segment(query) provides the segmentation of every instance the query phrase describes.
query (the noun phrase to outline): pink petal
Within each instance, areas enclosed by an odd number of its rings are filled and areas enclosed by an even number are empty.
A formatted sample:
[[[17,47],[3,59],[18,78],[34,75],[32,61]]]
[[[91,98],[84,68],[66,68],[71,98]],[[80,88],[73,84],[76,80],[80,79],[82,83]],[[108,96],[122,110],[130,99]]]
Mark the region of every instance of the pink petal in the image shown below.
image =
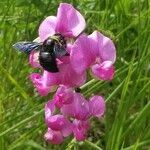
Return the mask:
[[[38,73],[34,73],[30,75],[30,78],[37,90],[41,96],[45,96],[49,93],[52,86],[57,84],[59,81],[57,80],[59,80],[57,76],[58,75],[55,75],[52,73],[45,71],[44,71],[43,75],[41,75]]]
[[[48,127],[52,129],[53,130],[62,132],[63,136],[65,137],[71,134],[72,130],[71,129],[71,123],[68,121],[70,120],[68,120],[62,115],[56,115],[52,116],[47,119],[47,123]]]
[[[29,62],[33,68],[39,68],[40,66],[38,58],[39,56],[39,52],[35,51],[32,51],[29,56]]]
[[[71,104],[63,105],[61,109],[62,114],[66,116],[70,116],[75,118],[79,120],[85,120],[90,117],[89,112],[89,106],[88,101],[85,100],[83,96],[79,93],[75,93],[74,95],[74,99],[72,103]]]
[[[37,73],[34,73],[30,75],[30,78],[38,92],[41,96],[45,96],[50,92],[51,86],[47,86],[46,83],[42,82],[43,80],[42,76],[41,75]]]
[[[61,3],[58,9],[57,16],[57,21],[56,32],[60,33],[67,37],[75,37],[79,35],[84,29],[86,24],[85,23],[84,17],[71,5],[66,3]]]
[[[71,51],[70,56],[71,63],[73,67],[76,72],[81,73],[86,70],[89,66],[95,62],[96,56],[95,50],[93,50],[95,45],[95,42],[93,40],[89,40],[87,36],[85,35],[81,35],[75,42],[72,47]]]
[[[104,61],[104,62],[100,64],[96,64],[92,66],[92,71],[95,76],[99,79],[104,80],[112,80],[113,79],[115,70],[113,65],[111,61]]]
[[[72,134],[72,132],[71,123],[69,124],[65,124],[68,125],[61,130],[63,137],[66,137]]]
[[[73,95],[74,93],[72,88],[69,88],[65,86],[61,85],[57,90],[57,91],[54,97],[55,105],[59,108],[61,108],[64,104],[68,104],[72,102],[73,100]]]
[[[89,116],[89,106],[88,101],[86,101],[84,97],[79,93],[77,93],[76,95],[75,93],[74,100],[74,104],[75,110],[74,117],[77,119],[82,120],[86,120]]]
[[[114,63],[116,59],[116,49],[114,44],[113,41],[99,32],[97,31],[95,31],[90,35],[88,37],[96,42],[98,47],[97,52],[98,50],[99,56],[101,59],[101,61],[106,61],[108,60],[113,62]]]
[[[70,59],[69,57],[65,57],[61,59],[62,63],[60,64],[58,64],[60,79],[61,80],[60,84],[61,84],[72,87],[80,86],[84,84],[86,80],[86,72],[78,73],[77,74],[71,64]]]
[[[74,117],[74,107],[72,102],[71,104],[63,105],[60,110],[62,114],[66,117]]]
[[[87,130],[89,129],[89,125],[88,121],[84,121],[76,120],[76,118],[73,122],[72,128],[74,135],[76,139],[76,140],[81,141],[85,140],[87,135]]]
[[[57,19],[55,16],[51,16],[47,17],[40,25],[39,30],[39,35],[41,42],[42,42],[48,38],[50,36],[51,36],[55,34],[55,31]]]
[[[44,136],[45,140],[54,144],[59,144],[63,142],[63,136],[61,132],[59,131],[54,131],[49,128],[48,127],[48,131],[46,132]]]
[[[49,118],[52,116],[55,110],[55,105],[54,101],[50,100],[52,101],[48,101],[45,106],[45,122],[48,123]]]
[[[98,96],[94,96],[90,98],[89,105],[91,115],[98,117],[100,117],[104,114],[105,110],[105,102],[103,98],[104,97]]]
[[[61,130],[65,125],[67,121],[63,116],[64,115],[52,115],[54,116],[50,116],[47,121],[48,127],[49,127],[53,130]]]

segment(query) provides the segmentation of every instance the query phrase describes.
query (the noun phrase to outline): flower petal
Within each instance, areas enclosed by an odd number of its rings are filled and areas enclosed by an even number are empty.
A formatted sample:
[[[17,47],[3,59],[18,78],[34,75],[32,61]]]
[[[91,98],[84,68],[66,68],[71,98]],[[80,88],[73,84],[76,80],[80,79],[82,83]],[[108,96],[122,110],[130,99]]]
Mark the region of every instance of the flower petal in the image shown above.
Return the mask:
[[[100,117],[104,114],[105,110],[105,102],[103,98],[104,97],[98,96],[94,96],[90,98],[89,105],[91,115],[98,117]]]
[[[61,132],[59,131],[54,131],[49,128],[48,127],[48,131],[46,132],[44,136],[45,140],[54,144],[59,144],[63,142],[63,136]]]
[[[54,97],[55,105],[59,108],[61,108],[64,104],[68,104],[72,102],[73,100],[73,95],[74,93],[72,88],[69,88],[65,86],[61,85],[57,90],[57,91]]]
[[[89,125],[88,121],[82,121],[75,119],[73,122],[72,128],[74,135],[76,139],[76,140],[81,141],[85,140],[86,138],[88,128],[89,130]]]
[[[71,63],[73,67],[76,72],[81,73],[86,70],[89,66],[95,62],[96,56],[94,49],[93,51],[93,46],[95,46],[95,43],[93,43],[93,40],[89,40],[87,36],[85,35],[81,35],[75,42],[72,47],[71,50],[70,57]]]
[[[30,78],[38,92],[41,96],[45,96],[50,92],[51,86],[47,86],[46,84],[42,82],[43,80],[42,76],[41,75],[37,73],[34,73],[30,75]]]
[[[29,56],[29,62],[33,68],[39,68],[40,66],[38,58],[39,56],[39,52],[35,51],[32,51]]]
[[[61,84],[72,87],[80,86],[84,84],[86,80],[86,72],[78,73],[77,74],[72,66],[70,61],[71,61],[69,57],[65,57],[61,59],[62,63],[60,64],[58,64],[60,79],[61,80],[60,84]]]
[[[106,61],[108,60],[113,62],[114,63],[116,59],[116,49],[114,44],[113,41],[99,32],[97,31],[95,31],[89,36],[88,37],[96,42],[98,46],[98,49],[97,50],[101,59],[101,61]]]
[[[50,36],[54,35],[55,33],[55,31],[57,19],[55,16],[50,16],[48,17],[40,24],[39,29],[39,35],[41,42],[42,42],[48,38]]]
[[[56,32],[60,33],[67,37],[75,37],[79,35],[84,29],[86,24],[85,23],[84,17],[71,5],[66,3],[61,3],[58,9],[57,16],[57,23]]]
[[[30,78],[37,90],[41,96],[45,96],[49,93],[51,88],[52,88],[52,86],[57,84],[59,83],[59,79],[57,75],[46,71],[44,71],[43,75],[42,75],[38,73],[34,73],[30,75]]]
[[[47,121],[48,127],[49,127],[53,130],[61,130],[64,126],[66,122],[66,120],[63,115],[52,115],[54,116],[50,116]]]
[[[113,65],[111,61],[104,61],[104,62],[100,64],[96,64],[92,66],[92,71],[95,76],[99,79],[104,80],[112,80],[113,79],[115,70]]]
[[[55,105],[54,101],[51,100],[47,102],[45,106],[45,121],[48,125],[48,121],[49,119],[53,114],[55,110]]]
[[[68,121],[70,120],[68,120],[62,115],[56,115],[52,116],[47,119],[47,123],[48,127],[52,129],[53,130],[62,132],[63,136],[65,137],[71,134],[72,130],[71,129],[71,122]]]
[[[85,120],[90,117],[89,112],[89,106],[88,101],[86,101],[84,97],[79,93],[74,93],[74,98],[72,103],[71,104],[63,105],[61,109],[62,114],[66,116],[70,116],[75,118],[79,120]]]

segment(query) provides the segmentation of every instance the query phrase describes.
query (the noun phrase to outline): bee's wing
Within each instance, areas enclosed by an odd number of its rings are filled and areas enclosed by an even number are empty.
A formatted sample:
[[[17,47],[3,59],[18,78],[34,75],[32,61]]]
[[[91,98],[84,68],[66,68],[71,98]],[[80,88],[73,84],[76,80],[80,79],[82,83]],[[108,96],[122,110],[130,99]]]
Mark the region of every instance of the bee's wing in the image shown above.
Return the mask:
[[[24,52],[29,53],[33,50],[39,50],[41,46],[41,43],[33,42],[18,42],[14,44],[13,47],[17,50]]]
[[[69,54],[63,46],[58,44],[55,44],[54,47],[54,53],[56,57],[59,57],[69,55]]]

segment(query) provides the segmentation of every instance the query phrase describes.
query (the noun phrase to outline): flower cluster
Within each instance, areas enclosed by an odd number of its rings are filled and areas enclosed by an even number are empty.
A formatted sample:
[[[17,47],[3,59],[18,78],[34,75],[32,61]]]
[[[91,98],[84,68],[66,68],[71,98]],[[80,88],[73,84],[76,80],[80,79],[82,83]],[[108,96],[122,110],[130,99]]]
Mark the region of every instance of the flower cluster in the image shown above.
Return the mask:
[[[43,73],[33,73],[29,76],[34,85],[41,96],[45,96],[52,91],[53,87],[59,86],[52,100],[47,103],[45,107],[45,120],[48,127],[48,130],[44,138],[52,143],[58,144],[62,142],[64,138],[68,136],[73,133],[74,137],[78,140],[84,140],[90,125],[89,122],[89,118],[94,117],[101,117],[105,110],[105,105],[104,100],[102,96],[93,96],[87,101],[81,93],[75,92],[74,88],[82,86],[86,81],[86,72],[90,67],[92,75],[98,79],[103,80],[109,80],[113,79],[114,73],[114,64],[116,57],[116,50],[113,41],[99,32],[95,31],[89,35],[84,34],[86,33],[81,34],[85,28],[86,24],[84,18],[71,4],[61,3],[58,9],[57,16],[50,16],[45,19],[41,24],[39,28],[39,37],[35,40],[39,42],[44,42],[47,38],[56,34],[59,34],[64,37],[66,44],[66,50],[69,55],[56,58],[57,65],[59,72],[54,73],[44,70],[38,61],[39,52],[33,50],[30,54],[29,61],[31,65],[35,68],[40,68]]]
[[[50,142],[56,144],[58,144],[62,142],[64,137],[66,137],[73,133],[74,137],[79,141],[84,140],[86,137],[87,131],[90,127],[89,120],[92,117],[101,117],[103,114],[105,110],[105,104],[104,99],[100,96],[94,96],[89,99],[89,101],[87,101],[81,93],[76,92],[71,88],[61,85],[58,89],[53,99],[48,102],[45,107],[45,121],[48,127],[48,129],[45,135],[45,139]],[[56,110],[57,107],[57,112]]]

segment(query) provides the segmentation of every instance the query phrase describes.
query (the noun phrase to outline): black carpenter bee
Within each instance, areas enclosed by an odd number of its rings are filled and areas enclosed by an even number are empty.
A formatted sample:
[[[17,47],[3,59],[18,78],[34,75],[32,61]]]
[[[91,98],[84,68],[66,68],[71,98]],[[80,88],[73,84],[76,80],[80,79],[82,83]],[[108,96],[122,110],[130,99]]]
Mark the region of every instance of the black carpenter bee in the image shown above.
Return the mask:
[[[67,51],[66,50],[66,42],[65,38],[61,35],[60,34],[56,34],[53,36],[48,37],[45,41],[41,43],[35,42],[19,42],[13,45],[14,48],[18,50],[29,54],[31,51],[36,50],[34,51],[39,51],[39,62],[40,64],[43,68],[44,69],[50,72],[57,73],[55,72],[59,72],[57,65],[56,58],[69,55]]]

